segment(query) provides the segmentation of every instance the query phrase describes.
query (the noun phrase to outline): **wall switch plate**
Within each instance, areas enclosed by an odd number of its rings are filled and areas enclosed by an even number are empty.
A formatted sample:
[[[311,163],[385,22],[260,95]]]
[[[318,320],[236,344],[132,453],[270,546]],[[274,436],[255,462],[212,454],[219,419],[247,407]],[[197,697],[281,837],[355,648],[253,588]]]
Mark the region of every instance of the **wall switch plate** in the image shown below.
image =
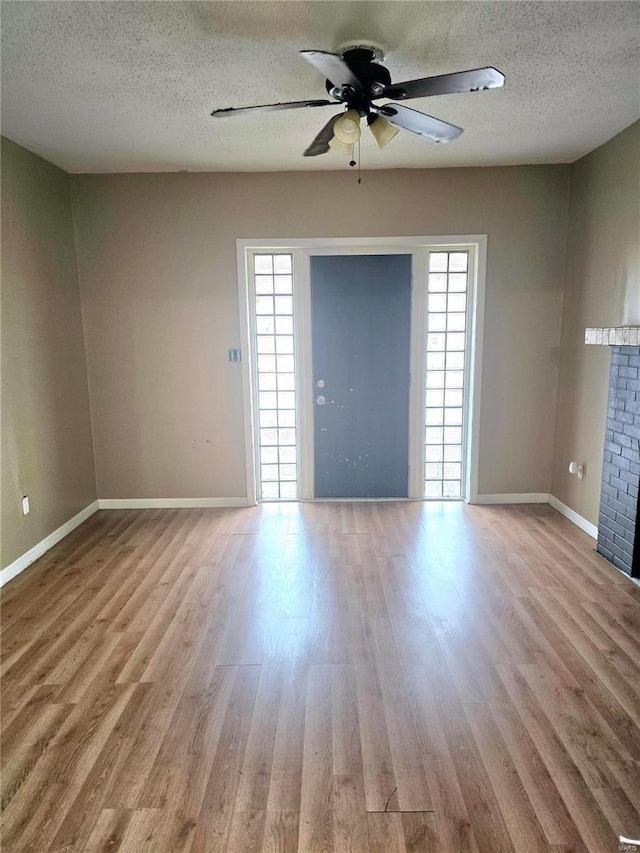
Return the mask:
[[[22,512],[24,516],[28,515],[30,511],[30,508],[29,499],[28,495],[26,495],[22,497]]]

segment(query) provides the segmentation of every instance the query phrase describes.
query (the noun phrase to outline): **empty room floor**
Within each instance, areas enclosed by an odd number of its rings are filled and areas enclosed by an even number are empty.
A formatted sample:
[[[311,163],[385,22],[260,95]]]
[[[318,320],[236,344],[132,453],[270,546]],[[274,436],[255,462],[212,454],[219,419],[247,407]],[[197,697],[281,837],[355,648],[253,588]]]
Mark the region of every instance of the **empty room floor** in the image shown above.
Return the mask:
[[[593,551],[595,542],[548,506],[474,507],[456,503],[366,503],[266,504],[250,509],[115,510],[99,512],[2,590],[3,853],[60,851],[150,853],[233,851],[323,851],[537,853],[544,851],[618,851],[619,837],[640,838],[640,589]]]

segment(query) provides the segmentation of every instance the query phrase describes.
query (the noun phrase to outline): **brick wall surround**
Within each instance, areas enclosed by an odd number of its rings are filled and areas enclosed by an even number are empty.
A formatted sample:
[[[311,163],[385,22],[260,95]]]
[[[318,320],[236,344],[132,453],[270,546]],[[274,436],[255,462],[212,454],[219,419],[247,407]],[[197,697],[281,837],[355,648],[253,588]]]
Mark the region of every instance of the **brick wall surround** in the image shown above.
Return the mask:
[[[640,568],[640,534],[636,532],[640,475],[640,346],[612,346],[611,351],[611,361],[608,408],[605,440],[597,551],[627,574],[637,575]],[[634,547],[637,543],[634,559]]]

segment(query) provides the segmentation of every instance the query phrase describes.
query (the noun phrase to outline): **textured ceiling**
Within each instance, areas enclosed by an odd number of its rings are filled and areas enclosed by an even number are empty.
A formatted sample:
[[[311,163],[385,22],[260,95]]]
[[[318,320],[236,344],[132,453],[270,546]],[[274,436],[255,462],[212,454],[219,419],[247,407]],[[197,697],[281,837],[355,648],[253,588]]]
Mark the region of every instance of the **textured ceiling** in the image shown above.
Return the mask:
[[[325,97],[324,79],[296,54],[302,49],[333,50],[340,42],[376,40],[386,46],[386,63],[395,81],[491,65],[506,74],[505,88],[476,94],[442,96],[412,101],[409,105],[465,128],[462,138],[447,145],[435,145],[404,131],[382,152],[367,133],[363,134],[362,163],[366,169],[571,162],[609,139],[640,116],[639,2],[375,2],[122,2],[11,2],[2,2],[2,133],[71,172],[337,169],[347,160],[332,152],[316,158],[302,158],[302,151],[334,111],[332,107],[215,119],[208,115],[213,108]]]

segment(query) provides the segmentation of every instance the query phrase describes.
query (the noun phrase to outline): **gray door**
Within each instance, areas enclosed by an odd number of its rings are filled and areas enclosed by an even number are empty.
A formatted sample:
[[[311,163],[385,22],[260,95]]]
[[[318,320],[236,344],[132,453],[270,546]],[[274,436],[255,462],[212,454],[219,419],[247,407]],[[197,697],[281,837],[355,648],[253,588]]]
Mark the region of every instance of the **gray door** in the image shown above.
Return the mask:
[[[408,424],[410,375],[411,255],[338,255],[311,257],[311,297],[314,399],[314,491],[316,497],[408,497]]]

